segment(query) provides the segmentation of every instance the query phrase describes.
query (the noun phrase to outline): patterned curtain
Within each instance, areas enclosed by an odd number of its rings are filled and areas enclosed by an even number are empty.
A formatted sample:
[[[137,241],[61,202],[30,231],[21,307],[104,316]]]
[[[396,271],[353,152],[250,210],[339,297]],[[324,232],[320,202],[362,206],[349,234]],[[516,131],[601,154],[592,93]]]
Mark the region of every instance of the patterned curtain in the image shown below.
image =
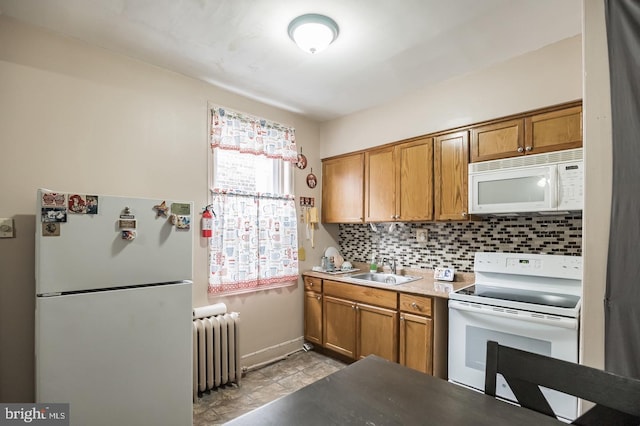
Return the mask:
[[[281,169],[287,167],[291,168],[297,159],[294,129],[219,108],[211,110],[211,143],[212,155],[218,150],[234,151],[250,156],[262,156],[272,160],[272,176],[265,176],[256,171],[255,176],[244,168],[217,163],[214,154],[213,168],[228,168],[227,173],[219,173],[222,177],[213,179],[211,206],[214,212],[213,235],[209,243],[209,262],[210,268],[209,293],[217,295],[242,293],[297,284],[298,277],[297,240],[297,222],[295,204],[291,182],[285,182],[287,176],[292,177],[292,173],[281,173]],[[269,193],[259,193],[257,187],[263,184],[262,180],[275,182]],[[244,160],[243,165],[250,163]]]
[[[211,147],[233,150],[258,155],[264,155],[270,158],[279,158],[291,162],[297,162],[297,151],[295,143],[295,133],[294,129],[256,117],[254,117],[217,107],[212,109]]]

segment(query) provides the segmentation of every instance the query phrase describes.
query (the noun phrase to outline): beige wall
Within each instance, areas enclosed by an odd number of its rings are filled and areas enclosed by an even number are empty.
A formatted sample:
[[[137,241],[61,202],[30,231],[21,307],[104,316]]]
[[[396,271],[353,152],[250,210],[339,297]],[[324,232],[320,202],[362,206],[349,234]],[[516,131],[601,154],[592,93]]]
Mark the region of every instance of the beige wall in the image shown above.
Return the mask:
[[[320,175],[317,123],[294,114],[258,103],[198,81],[118,55],[24,25],[0,15],[0,217],[13,217],[16,224],[16,238],[0,240],[0,402],[33,400],[34,272],[34,220],[35,192],[38,187],[69,191],[194,200],[197,210],[207,202],[207,102],[214,102],[296,127],[298,140],[316,174]],[[242,354],[254,354],[244,361],[249,365],[301,346],[302,326],[302,288],[298,286],[223,299],[231,309],[239,311],[243,321]],[[194,242],[194,278],[193,305],[198,306],[219,301],[208,299],[206,292],[206,250],[204,241],[197,237]],[[305,184],[306,171],[296,171],[297,196],[313,196],[320,203],[320,186],[311,191]],[[301,268],[310,268],[322,247],[333,243],[322,232],[315,250],[304,240],[311,263],[302,261]]]
[[[581,362],[599,368],[604,368],[604,302],[609,234],[612,176],[612,155],[611,114],[608,57],[604,16],[604,3],[600,0],[585,0],[583,4],[584,48],[584,127],[585,149],[585,209],[583,217],[583,229],[584,289],[581,336]]]
[[[435,86],[425,88],[386,104],[323,124],[321,128],[321,154],[323,158],[347,152],[400,140],[411,137],[452,128],[582,98],[582,70],[581,37],[577,36],[498,64],[484,70],[449,80]]]

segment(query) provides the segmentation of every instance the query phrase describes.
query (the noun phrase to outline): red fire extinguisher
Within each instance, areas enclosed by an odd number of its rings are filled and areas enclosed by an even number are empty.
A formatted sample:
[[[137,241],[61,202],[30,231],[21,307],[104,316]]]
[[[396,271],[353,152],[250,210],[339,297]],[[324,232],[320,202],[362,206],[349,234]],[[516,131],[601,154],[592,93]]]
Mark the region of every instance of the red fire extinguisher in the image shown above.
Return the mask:
[[[202,238],[208,238],[212,237],[213,216],[210,210],[210,206],[207,206],[204,211],[202,215],[201,227],[202,229]]]

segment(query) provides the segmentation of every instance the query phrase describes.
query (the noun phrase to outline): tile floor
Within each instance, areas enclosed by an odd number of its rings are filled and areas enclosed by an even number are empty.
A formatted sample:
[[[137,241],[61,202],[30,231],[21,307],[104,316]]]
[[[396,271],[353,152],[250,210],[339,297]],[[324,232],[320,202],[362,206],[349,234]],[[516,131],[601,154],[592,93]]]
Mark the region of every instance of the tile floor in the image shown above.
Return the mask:
[[[228,385],[204,394],[194,405],[194,426],[207,426],[220,425],[265,404],[290,393],[343,368],[347,364],[322,355],[316,352],[300,352],[293,354],[286,359],[246,373],[242,379],[240,386]]]

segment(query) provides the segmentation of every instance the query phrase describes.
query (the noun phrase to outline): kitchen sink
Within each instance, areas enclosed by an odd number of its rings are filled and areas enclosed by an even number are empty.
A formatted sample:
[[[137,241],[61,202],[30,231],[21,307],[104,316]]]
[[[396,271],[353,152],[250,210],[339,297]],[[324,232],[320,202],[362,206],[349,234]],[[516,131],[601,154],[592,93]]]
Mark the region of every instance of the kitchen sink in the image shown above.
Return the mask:
[[[399,275],[395,274],[381,273],[363,273],[359,274],[353,275],[350,278],[357,280],[394,285],[402,284],[422,279],[422,277],[418,276]]]

